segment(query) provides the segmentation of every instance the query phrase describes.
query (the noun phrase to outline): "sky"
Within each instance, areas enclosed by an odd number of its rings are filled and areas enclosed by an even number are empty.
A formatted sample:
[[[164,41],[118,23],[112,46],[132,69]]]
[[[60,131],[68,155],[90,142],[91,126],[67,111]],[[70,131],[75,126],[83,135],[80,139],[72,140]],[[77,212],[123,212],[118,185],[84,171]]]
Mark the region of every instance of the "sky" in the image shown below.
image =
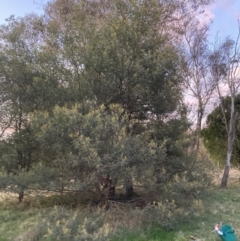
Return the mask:
[[[34,13],[39,14],[43,13],[43,9],[42,6],[48,1],[46,0],[0,0],[0,24],[4,24],[5,23],[5,19],[9,18],[11,15],[15,15],[15,17],[22,17],[29,13]]]
[[[238,30],[238,18],[240,18],[240,0],[215,0],[215,2],[205,9],[205,13],[213,20],[213,24],[211,26],[210,39],[213,40],[217,33],[221,36],[225,37],[228,36],[236,37]],[[28,13],[32,13],[33,12],[39,14],[43,13],[43,9],[42,6],[49,0],[0,0],[0,24],[4,23],[6,18],[13,14],[16,17],[20,16],[21,17]],[[204,14],[201,20],[205,21],[208,19]]]
[[[230,36],[236,39],[236,37],[238,33],[238,20],[240,20],[240,1],[238,0],[215,0],[215,3],[211,4],[207,9],[212,17],[213,23],[211,27],[210,36],[212,39],[218,32],[219,36]]]

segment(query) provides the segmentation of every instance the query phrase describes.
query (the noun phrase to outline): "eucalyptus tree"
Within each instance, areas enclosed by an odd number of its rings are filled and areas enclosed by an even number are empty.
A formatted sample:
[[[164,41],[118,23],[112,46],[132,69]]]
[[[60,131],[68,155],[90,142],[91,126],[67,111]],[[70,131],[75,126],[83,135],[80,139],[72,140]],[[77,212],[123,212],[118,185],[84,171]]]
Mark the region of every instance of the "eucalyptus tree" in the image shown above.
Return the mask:
[[[238,111],[236,108],[236,99],[240,91],[239,70],[240,47],[239,44],[240,30],[238,36],[236,40],[229,38],[224,39],[223,41],[215,45],[212,55],[210,56],[211,74],[216,84],[222,113],[225,127],[225,130],[227,134],[227,144],[226,161],[224,171],[221,182],[221,187],[226,187],[228,179],[234,143],[236,135],[236,123],[238,115]],[[224,108],[223,101],[224,93],[226,93],[230,96],[231,102],[230,114],[228,120]]]
[[[184,53],[186,64],[186,68],[183,68],[183,73],[184,77],[183,86],[186,97],[186,101],[196,102],[196,110],[193,111],[196,112],[196,124],[194,149],[197,154],[198,152],[202,126],[202,122],[208,105],[213,95],[216,88],[216,83],[212,77],[209,73],[211,69],[208,61],[210,54],[209,44],[207,38],[209,29],[209,25],[201,25],[198,20],[190,22],[185,28],[184,35]]]

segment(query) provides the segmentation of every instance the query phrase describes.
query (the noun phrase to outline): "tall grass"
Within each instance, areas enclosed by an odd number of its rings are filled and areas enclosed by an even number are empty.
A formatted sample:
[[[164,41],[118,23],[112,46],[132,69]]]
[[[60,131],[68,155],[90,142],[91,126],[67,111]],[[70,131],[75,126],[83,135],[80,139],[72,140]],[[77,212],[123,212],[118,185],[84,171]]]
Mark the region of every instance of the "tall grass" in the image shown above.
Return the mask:
[[[240,184],[236,184],[231,186],[226,189],[220,189],[218,188],[212,189],[206,192],[202,199],[204,208],[204,213],[200,217],[196,217],[183,224],[181,223],[178,224],[175,230],[171,231],[162,230],[160,227],[153,227],[148,229],[133,231],[124,230],[120,233],[119,231],[113,240],[114,241],[126,240],[133,241],[144,241],[142,240],[155,241],[159,240],[164,241],[187,241],[191,240],[191,236],[195,237],[199,241],[220,241],[220,239],[214,230],[214,225],[218,223],[227,224],[231,225],[235,231],[236,235],[240,238]]]
[[[125,222],[126,224],[123,229],[113,223],[114,219],[108,219],[112,223],[108,224],[113,227],[114,235],[115,236],[107,238],[104,240],[121,241],[155,241],[159,240],[166,241],[189,241],[191,235],[200,241],[221,241],[217,235],[213,230],[216,223],[230,224],[233,227],[238,237],[240,237],[240,183],[236,183],[225,189],[214,188],[206,192],[202,199],[204,210],[203,214],[199,217],[195,217],[185,223],[180,223],[171,231],[165,230],[156,225],[149,227],[143,227],[139,225],[138,220],[135,216],[130,216],[134,213],[127,212],[124,213],[120,210],[118,215],[122,215],[121,219],[121,223]],[[37,240],[42,241],[47,240],[41,232],[41,225],[39,225],[39,221],[43,220],[42,211],[46,211],[46,207],[41,206],[37,208],[30,205],[28,207],[12,205],[5,205],[0,204],[0,241],[28,241]],[[141,210],[135,213],[141,217]],[[116,223],[121,217],[115,216]],[[131,229],[127,224],[127,223],[131,224]],[[68,213],[68,208],[64,210]],[[42,225],[46,225],[46,223],[42,223]],[[70,216],[71,211],[69,211]]]

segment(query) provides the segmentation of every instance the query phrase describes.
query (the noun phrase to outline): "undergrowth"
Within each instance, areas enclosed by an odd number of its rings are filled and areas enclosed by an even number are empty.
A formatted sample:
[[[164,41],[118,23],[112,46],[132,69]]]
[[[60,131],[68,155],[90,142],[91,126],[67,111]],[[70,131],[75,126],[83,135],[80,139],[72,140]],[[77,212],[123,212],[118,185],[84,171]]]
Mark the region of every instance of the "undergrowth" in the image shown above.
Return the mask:
[[[240,198],[239,185],[238,183],[225,189],[213,188],[204,193],[202,197],[202,211],[200,215],[194,215],[182,222],[181,219],[171,230],[163,229],[161,223],[157,224],[147,222],[143,222],[145,217],[144,209],[128,209],[127,204],[122,203],[121,205],[116,202],[108,209],[87,207],[81,209],[77,208],[69,208],[62,206],[49,207],[52,199],[45,202],[41,200],[41,205],[37,206],[36,202],[30,205],[30,201],[25,200],[26,204],[19,205],[9,202],[9,204],[5,203],[0,204],[0,241],[54,241],[58,240],[63,241],[85,240],[138,241],[155,241],[159,240],[168,241],[185,241],[191,240],[190,235],[201,241],[221,241],[214,231],[214,225],[218,223],[230,224],[234,229],[238,237],[240,234]],[[152,213],[152,219],[154,220],[157,213]]]

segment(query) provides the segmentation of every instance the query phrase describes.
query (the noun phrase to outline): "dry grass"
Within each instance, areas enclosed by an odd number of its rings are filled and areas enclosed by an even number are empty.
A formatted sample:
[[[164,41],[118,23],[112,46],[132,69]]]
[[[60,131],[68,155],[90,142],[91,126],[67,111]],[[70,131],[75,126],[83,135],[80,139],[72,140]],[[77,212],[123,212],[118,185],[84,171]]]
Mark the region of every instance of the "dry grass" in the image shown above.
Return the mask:
[[[119,202],[109,202],[109,207],[105,215],[105,221],[108,223],[111,230],[116,230],[120,228],[122,229],[135,230],[141,227],[143,220],[144,216],[142,210],[137,208],[136,209],[132,209],[131,205]]]
[[[0,202],[13,202],[18,200],[18,195],[14,193],[8,192],[0,192]]]
[[[235,168],[234,168],[230,169],[230,170],[228,182],[230,185],[234,183],[236,183],[240,181],[240,170]],[[218,170],[215,174],[214,182],[217,186],[220,185],[222,176],[223,174],[223,170]]]
[[[222,171],[218,172],[215,178],[216,187],[208,191],[207,195],[203,199],[203,203],[205,212],[202,216],[192,219],[189,223],[181,225],[173,232],[169,234],[170,238],[161,239],[165,241],[188,241],[191,235],[197,238],[198,241],[218,241],[220,240],[213,230],[216,223],[222,223],[231,225],[235,229],[237,236],[240,236],[240,181],[239,183],[240,171],[237,169],[231,169],[229,177],[229,187],[226,189],[218,189],[222,175]],[[27,241],[36,240],[36,230],[34,230],[34,226],[37,222],[39,218],[39,212],[42,209],[34,210],[35,205],[29,204],[28,202],[33,203],[36,194],[27,195],[25,202],[29,207],[28,209],[18,208],[21,206],[14,207],[18,200],[17,195],[11,193],[1,192],[0,195],[0,208],[2,208],[0,213],[1,223],[0,233],[4,234],[4,236],[0,237],[0,241],[14,240],[15,241]],[[109,228],[114,231],[120,228],[131,232],[123,234],[123,236],[120,235],[118,240],[136,241],[143,240],[160,240],[161,234],[160,232],[153,237],[153,230],[148,231],[142,230],[138,231],[144,220],[143,210],[130,207],[130,204],[118,202],[111,202],[105,214],[105,221],[109,224]],[[52,196],[49,192],[46,196]],[[133,237],[131,233],[135,233]]]

